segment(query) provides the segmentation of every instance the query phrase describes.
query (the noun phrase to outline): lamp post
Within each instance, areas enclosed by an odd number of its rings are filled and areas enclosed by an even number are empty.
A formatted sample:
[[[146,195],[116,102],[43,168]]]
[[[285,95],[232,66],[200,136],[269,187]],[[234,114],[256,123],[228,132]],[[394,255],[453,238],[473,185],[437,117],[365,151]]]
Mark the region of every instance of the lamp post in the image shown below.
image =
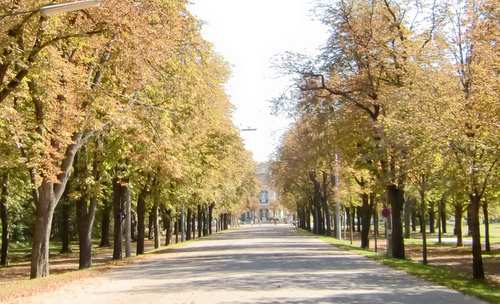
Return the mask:
[[[336,238],[340,240],[342,239],[341,228],[341,204],[339,195],[340,183],[340,158],[338,153],[336,153],[335,156],[335,187],[336,191],[337,199],[335,206],[336,215],[336,224],[335,226]]]
[[[45,17],[48,17],[64,13],[76,11],[86,9],[99,7],[102,4],[103,0],[78,0],[80,1],[75,1],[56,4],[45,5],[33,10],[25,11],[14,12],[3,15],[0,15],[0,20],[8,17],[31,14],[33,15],[39,13]]]
[[[257,131],[257,129],[255,128],[244,128],[239,130],[242,132],[250,132]]]
[[[99,7],[102,3],[102,0],[82,0],[80,1],[75,1],[57,4],[53,4],[44,6],[39,9],[41,14],[48,17],[51,16],[63,13],[71,12],[86,9]]]

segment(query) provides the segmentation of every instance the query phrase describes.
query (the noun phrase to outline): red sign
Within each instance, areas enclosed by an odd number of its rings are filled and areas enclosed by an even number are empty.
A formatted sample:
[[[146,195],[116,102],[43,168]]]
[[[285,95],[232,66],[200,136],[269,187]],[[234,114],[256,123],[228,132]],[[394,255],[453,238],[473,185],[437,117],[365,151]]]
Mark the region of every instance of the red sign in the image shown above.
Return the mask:
[[[391,213],[391,209],[389,208],[383,208],[382,211],[382,215],[384,218],[388,218],[389,217]]]

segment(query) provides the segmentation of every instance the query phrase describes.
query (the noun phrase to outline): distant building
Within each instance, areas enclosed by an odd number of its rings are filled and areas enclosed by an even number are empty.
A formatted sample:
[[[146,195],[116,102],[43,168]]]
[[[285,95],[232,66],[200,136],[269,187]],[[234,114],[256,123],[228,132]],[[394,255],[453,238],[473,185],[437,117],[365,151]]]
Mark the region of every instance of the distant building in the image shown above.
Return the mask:
[[[258,208],[254,208],[257,210],[249,210],[243,214],[242,219],[246,221],[251,221],[253,220],[261,222],[268,222],[274,220],[282,222],[287,220],[288,216],[288,211],[280,205],[278,198],[277,192],[273,189],[270,176],[269,167],[268,162],[258,163],[256,174],[260,184],[260,190],[258,196]]]

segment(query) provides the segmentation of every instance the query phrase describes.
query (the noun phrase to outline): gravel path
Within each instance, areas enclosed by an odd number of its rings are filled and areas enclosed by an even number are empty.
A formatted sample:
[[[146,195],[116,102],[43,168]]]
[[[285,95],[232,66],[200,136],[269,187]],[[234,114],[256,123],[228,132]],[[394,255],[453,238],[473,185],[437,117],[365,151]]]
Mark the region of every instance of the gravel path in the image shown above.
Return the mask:
[[[20,299],[14,303],[31,304],[65,303],[78,304],[122,304],[163,303],[300,303],[413,303],[417,304],[450,303],[457,304],[482,302],[454,291],[434,285],[382,265],[360,256],[339,250],[313,237],[297,236],[286,225],[255,225],[217,235],[208,239],[192,243],[172,253],[153,256],[145,261],[108,272],[99,277],[71,284],[56,291],[31,298]]]

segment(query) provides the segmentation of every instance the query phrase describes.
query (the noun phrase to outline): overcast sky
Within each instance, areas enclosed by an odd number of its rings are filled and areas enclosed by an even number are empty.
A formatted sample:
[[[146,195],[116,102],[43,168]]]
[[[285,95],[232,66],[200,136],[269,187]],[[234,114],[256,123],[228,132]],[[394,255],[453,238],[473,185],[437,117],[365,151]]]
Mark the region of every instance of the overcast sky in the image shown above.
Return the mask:
[[[241,128],[251,127],[259,129],[255,132],[242,132],[246,146],[253,154],[254,159],[258,161],[266,161],[274,151],[283,132],[288,127],[288,122],[285,118],[272,116],[269,101],[285,90],[288,84],[285,78],[278,78],[272,67],[272,59],[286,51],[299,52],[314,55],[326,39],[326,30],[319,22],[313,20],[311,12],[315,0],[192,0],[191,12],[204,22],[203,34],[206,39],[214,44],[216,52],[220,53],[231,65],[232,75],[227,90],[235,107],[234,119],[237,126]]]

